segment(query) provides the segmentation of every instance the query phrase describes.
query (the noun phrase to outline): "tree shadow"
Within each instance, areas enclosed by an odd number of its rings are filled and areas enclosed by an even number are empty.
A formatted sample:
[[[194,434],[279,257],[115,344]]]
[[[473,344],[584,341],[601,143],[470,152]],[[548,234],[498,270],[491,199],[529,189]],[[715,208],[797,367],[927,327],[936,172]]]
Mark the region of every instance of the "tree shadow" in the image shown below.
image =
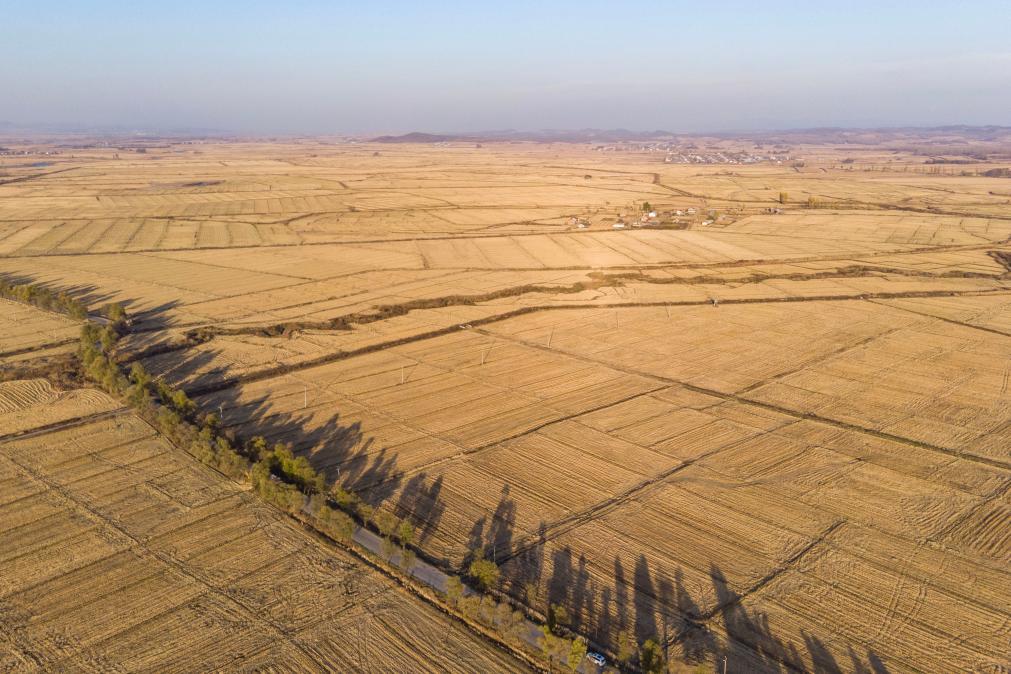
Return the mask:
[[[845,654],[838,653],[811,630],[803,630],[789,639],[775,634],[767,613],[746,607],[746,599],[732,589],[722,570],[714,563],[707,571],[715,599],[692,596],[685,583],[685,569],[678,567],[671,573],[656,572],[643,554],[637,557],[631,577],[620,556],[615,555],[611,569],[611,585],[595,585],[585,557],[562,545],[549,550],[542,533],[542,542],[510,560],[505,569],[508,578],[504,586],[513,598],[530,605],[525,589],[532,582],[547,588],[543,603],[530,607],[541,612],[552,606],[564,606],[564,626],[590,638],[591,645],[618,656],[622,637],[640,645],[649,639],[658,645],[673,662],[688,667],[705,663],[716,664],[721,672],[726,661],[726,672],[756,672],[764,674],[811,671],[820,674],[840,674],[845,671],[885,674],[889,671],[882,659],[869,648],[862,657],[851,645]],[[845,667],[838,661],[839,656],[847,660]],[[550,565],[545,570],[545,554]],[[634,654],[629,664],[636,665]]]
[[[0,279],[12,285],[33,285],[47,290],[55,294],[64,294],[81,303],[91,312],[95,312],[102,306],[113,301],[113,296],[110,292],[100,290],[97,286],[90,284],[75,284],[59,283],[39,280],[38,277],[28,274],[0,272]],[[126,308],[130,300],[123,300],[119,302]]]

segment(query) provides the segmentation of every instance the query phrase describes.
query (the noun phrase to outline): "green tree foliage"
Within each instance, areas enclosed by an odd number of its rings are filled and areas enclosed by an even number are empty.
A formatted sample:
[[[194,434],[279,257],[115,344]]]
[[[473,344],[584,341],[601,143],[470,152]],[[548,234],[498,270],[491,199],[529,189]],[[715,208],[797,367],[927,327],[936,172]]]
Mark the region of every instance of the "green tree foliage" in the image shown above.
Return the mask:
[[[500,571],[497,565],[490,560],[484,559],[476,559],[469,565],[469,574],[475,581],[482,590],[487,590],[497,585],[500,575]]]
[[[646,201],[642,203],[641,209],[643,213],[647,213],[653,210],[651,205],[650,202]]]
[[[0,277],[0,297],[32,305],[42,309],[62,313],[79,320],[86,318],[88,313],[84,304],[64,292],[56,292],[44,286],[36,284],[22,284],[14,283],[4,277]]]
[[[261,460],[253,466],[250,476],[251,482],[257,494],[265,500],[293,514],[301,511],[305,503],[305,496],[295,485],[283,482],[274,475],[268,462]]]
[[[397,527],[396,532],[397,537],[400,541],[401,545],[406,547],[412,545],[414,541],[415,531],[414,527],[407,520],[402,520]]]
[[[549,662],[549,666],[560,664],[561,660],[568,654],[568,644],[566,639],[557,636],[553,634],[548,626],[544,625],[541,629],[541,637],[540,642],[542,653],[545,658]]]
[[[636,641],[633,633],[630,630],[626,629],[619,632],[617,639],[617,658],[619,662],[626,665],[631,662],[636,653]]]
[[[559,626],[566,625],[569,621],[568,612],[564,606],[559,604],[552,604],[549,608],[547,616],[548,625],[552,630],[557,632]]]
[[[372,520],[379,532],[384,537],[391,537],[397,529],[399,524],[399,519],[389,511],[382,510],[378,510],[373,513]]]
[[[103,315],[109,319],[113,324],[125,324],[127,318],[125,309],[118,303],[111,303],[104,306],[102,310]]]
[[[451,606],[456,606],[463,594],[464,587],[462,582],[458,576],[449,576],[446,581],[446,599]]]
[[[389,537],[383,537],[381,540],[381,555],[388,563],[397,549],[396,545]]]
[[[666,670],[666,665],[662,648],[652,639],[647,639],[642,645],[640,649],[640,664],[642,671],[646,674],[661,674]]]
[[[309,494],[323,491],[325,486],[323,475],[316,472],[305,457],[295,457],[288,446],[278,443],[272,451],[261,458],[260,463],[265,464],[272,475],[288,483]]]
[[[586,656],[587,652],[587,642],[583,637],[578,637],[572,640],[567,658],[567,665],[571,671],[575,671]]]
[[[409,548],[403,547],[401,550],[401,567],[405,572],[410,573],[414,567],[417,561],[417,557],[415,552]]]

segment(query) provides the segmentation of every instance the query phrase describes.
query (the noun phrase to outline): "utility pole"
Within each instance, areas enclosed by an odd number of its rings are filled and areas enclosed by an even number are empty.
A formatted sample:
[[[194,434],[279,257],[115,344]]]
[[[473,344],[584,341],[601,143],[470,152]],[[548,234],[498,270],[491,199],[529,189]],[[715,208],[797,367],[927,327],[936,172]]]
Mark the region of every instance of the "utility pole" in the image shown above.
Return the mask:
[[[670,321],[670,312],[669,305],[665,304],[665,308],[668,321],[669,319]]]
[[[401,372],[401,384],[402,386],[405,382],[405,366],[402,365]]]
[[[304,385],[304,402],[303,409],[307,408],[307,385]]]

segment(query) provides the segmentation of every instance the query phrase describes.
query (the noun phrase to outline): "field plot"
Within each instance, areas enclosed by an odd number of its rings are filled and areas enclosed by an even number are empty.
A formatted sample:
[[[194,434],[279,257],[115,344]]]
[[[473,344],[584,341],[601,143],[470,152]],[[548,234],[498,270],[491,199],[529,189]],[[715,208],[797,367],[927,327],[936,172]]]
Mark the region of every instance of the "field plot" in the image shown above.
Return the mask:
[[[149,426],[133,415],[124,415],[0,443],[0,461],[4,474],[0,511],[4,514],[0,535],[0,605],[3,609],[0,663],[5,672],[69,669],[173,670],[290,668],[300,670],[381,668],[392,671],[520,671],[523,667],[343,552],[316,542],[285,518],[166,444]]]
[[[0,358],[22,352],[59,345],[75,340],[79,329],[78,323],[66,317],[11,301],[0,299]]]
[[[57,391],[44,379],[0,382],[0,436],[15,436],[40,427],[66,422],[98,414],[109,413],[122,409],[115,401],[93,390],[85,389],[66,391]]]
[[[821,243],[833,241],[852,246],[862,242],[886,244],[939,245],[956,245],[977,244],[982,241],[1003,242],[1011,235],[1011,221],[1000,219],[894,213],[872,213],[853,211],[830,211],[792,215],[758,215],[745,218],[725,227],[723,231],[783,237],[797,241],[814,240]]]

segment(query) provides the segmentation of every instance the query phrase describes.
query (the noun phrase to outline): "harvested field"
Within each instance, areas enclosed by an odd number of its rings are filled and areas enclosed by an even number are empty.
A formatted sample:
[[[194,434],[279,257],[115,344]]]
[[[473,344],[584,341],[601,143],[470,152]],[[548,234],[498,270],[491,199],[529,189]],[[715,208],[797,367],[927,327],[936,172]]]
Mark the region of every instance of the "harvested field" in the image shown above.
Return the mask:
[[[741,672],[1002,671],[1009,666],[1011,612],[1011,218],[1005,179],[985,177],[990,164],[966,165],[965,175],[925,172],[920,154],[878,146],[799,144],[796,163],[677,164],[629,145],[605,153],[588,144],[359,144],[303,142],[175,144],[117,160],[99,146],[57,160],[64,171],[0,185],[0,273],[74,292],[88,305],[122,301],[133,321],[117,355],[191,394],[200,412],[216,412],[228,433],[288,444],[335,485],[415,526],[414,552],[444,572],[466,575],[473,559],[490,558],[502,571],[496,592],[591,639],[612,660],[623,642],[658,641],[675,665]],[[10,669],[240,669],[500,671],[520,665],[344,553],[323,546],[248,494],[204,471],[108,397],[33,380],[0,383],[1,536],[12,542],[0,556],[0,664]],[[55,314],[0,300],[0,359],[21,365],[74,346],[78,325]],[[705,139],[708,148],[753,149],[740,141]],[[210,643],[220,660],[197,660]]]
[[[59,347],[75,340],[79,329],[78,323],[66,317],[51,312],[45,311],[4,299],[0,299],[0,361],[33,351],[49,347]]]
[[[520,671],[524,667],[346,553],[315,540],[282,515],[168,445],[145,423],[129,413],[0,443],[0,466],[4,468],[0,557],[0,605],[4,615],[1,667],[10,672],[63,669],[188,670],[211,668],[238,670],[283,664],[302,670],[379,668],[401,671]],[[47,403],[37,400],[23,405],[39,407]]]

